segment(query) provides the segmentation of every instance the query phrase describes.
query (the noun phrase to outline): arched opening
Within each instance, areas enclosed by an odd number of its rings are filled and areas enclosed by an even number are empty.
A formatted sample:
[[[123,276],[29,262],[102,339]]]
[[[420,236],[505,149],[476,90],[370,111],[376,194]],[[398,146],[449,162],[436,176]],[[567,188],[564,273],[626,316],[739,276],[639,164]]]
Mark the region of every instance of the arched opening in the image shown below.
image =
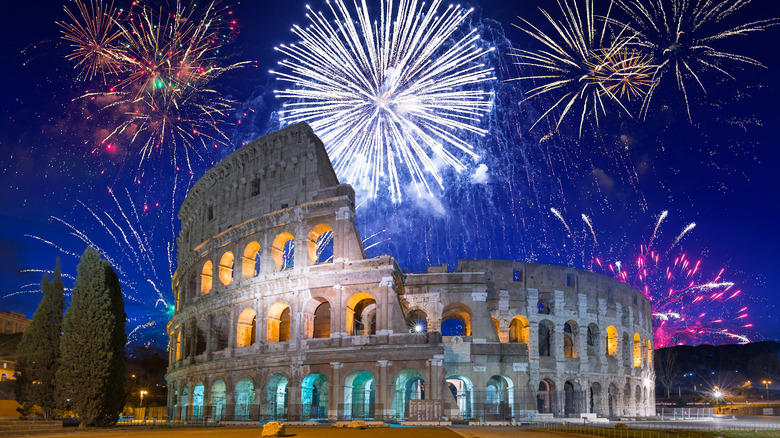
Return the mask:
[[[509,334],[509,342],[525,343],[529,343],[529,324],[527,319],[523,316],[518,315],[513,318],[510,323]]]
[[[563,334],[564,348],[564,358],[575,358],[579,357],[578,344],[578,333],[579,329],[577,324],[573,321],[569,321],[564,324]]]
[[[220,380],[216,380],[212,385],[210,393],[210,412],[209,414],[213,421],[220,421],[224,419],[226,398],[226,386],[224,381]]]
[[[508,377],[500,375],[495,375],[488,379],[486,390],[486,400],[485,415],[487,420],[501,421],[511,419],[514,407],[514,389],[512,381]]]
[[[598,416],[602,416],[602,391],[601,386],[598,382],[594,382],[591,386],[590,397],[590,413],[594,413],[598,415]]]
[[[207,348],[207,341],[206,334],[208,329],[205,321],[199,321],[196,329],[195,330],[195,348],[194,355],[200,355],[206,352]]]
[[[346,307],[346,333],[353,336],[360,335],[372,335],[376,334],[376,301],[373,296],[367,293],[357,293],[348,300]]]
[[[322,373],[314,373],[304,378],[301,386],[302,408],[302,421],[314,421],[326,419],[328,418],[329,387],[327,378]]]
[[[375,379],[371,373],[363,370],[356,370],[347,375],[345,380],[344,395],[344,415],[345,419],[354,420],[362,420],[375,418]]]
[[[633,342],[633,363],[634,367],[641,367],[642,363],[642,345],[639,333],[635,333]]]
[[[607,402],[608,406],[607,407],[608,417],[615,417],[617,412],[616,410],[618,405],[618,399],[617,401],[618,392],[617,388],[614,383],[611,383],[608,388],[608,398]]]
[[[540,357],[549,357],[554,355],[554,345],[553,340],[554,330],[554,326],[552,322],[548,320],[543,320],[539,322],[538,337],[538,349]]]
[[[330,321],[331,307],[329,302],[323,302],[316,308],[314,315],[314,329],[313,338],[325,338],[330,337]]]
[[[598,326],[594,323],[590,323],[587,328],[586,339],[587,351],[589,359],[596,357],[596,352],[599,351],[598,341],[599,339],[599,331]]]
[[[548,293],[540,294],[538,299],[537,306],[537,310],[539,314],[554,314],[554,297]]]
[[[631,387],[629,383],[624,386],[623,395],[623,407],[621,415],[632,415],[631,410],[631,403],[632,399],[631,394]]]
[[[554,407],[556,403],[555,396],[555,385],[550,379],[544,379],[539,382],[537,396],[537,411],[540,413],[554,413]]]
[[[227,317],[222,315],[217,318],[214,328],[214,334],[213,338],[214,346],[213,351],[220,351],[228,348],[229,344],[229,327]]]
[[[491,317],[493,324],[495,328],[496,337],[500,340],[501,336],[500,335],[500,325],[498,319],[494,317]]]
[[[285,302],[277,302],[270,307],[268,311],[267,324],[267,342],[271,343],[284,342],[288,341],[290,338],[290,308]]]
[[[201,295],[204,295],[210,292],[212,288],[212,284],[213,266],[211,261],[207,260],[204,264],[201,273]]]
[[[409,328],[409,333],[427,333],[428,329],[427,315],[426,312],[421,309],[413,309],[407,316],[407,324]]]
[[[233,278],[234,256],[232,252],[228,251],[223,254],[220,260],[219,265],[219,276],[220,282],[224,285],[228,285],[233,282]]]
[[[464,419],[468,419],[473,418],[474,414],[473,409],[473,385],[470,379],[466,377],[458,375],[451,375],[446,378],[447,385],[450,391],[455,400],[461,414]]]
[[[242,261],[242,275],[244,279],[250,279],[258,276],[260,272],[261,246],[258,242],[252,241],[245,248]]]
[[[257,322],[256,313],[252,308],[246,308],[239,315],[237,326],[237,347],[240,348],[250,346],[256,343]]]
[[[187,420],[188,398],[188,385],[185,384],[182,388],[180,394],[180,400],[179,404],[180,408],[180,415],[179,419],[183,420]]]
[[[409,400],[425,400],[425,395],[426,385],[423,377],[421,373],[412,369],[405,369],[398,373],[394,379],[393,402],[393,417],[399,419],[408,418],[409,412]]]
[[[265,417],[271,421],[286,420],[288,407],[288,381],[286,377],[280,374],[275,374],[270,378],[265,391],[266,395],[265,400],[266,413]]]
[[[443,336],[471,336],[471,312],[469,307],[460,303],[455,303],[449,305],[444,308],[442,313],[441,332]]]
[[[640,385],[637,385],[635,389],[635,412],[636,416],[641,414],[642,402],[642,389]]]
[[[204,383],[200,382],[195,385],[193,392],[193,402],[192,419],[196,420],[200,420],[203,416],[204,396]]]
[[[294,268],[294,236],[286,231],[276,236],[272,245],[272,259],[274,260],[275,266],[277,271],[282,271]]]
[[[254,388],[254,384],[251,379],[244,377],[237,382],[235,388],[235,397],[234,420],[247,421],[252,419],[255,395]]]
[[[333,261],[333,230],[330,226],[323,224],[318,224],[308,233],[308,250],[310,263],[315,265],[318,264],[329,263]]]
[[[608,326],[606,330],[606,355],[616,357],[618,350],[618,334],[616,328],[613,326]]]
[[[648,340],[647,343],[647,364],[648,368],[652,368],[653,366],[653,353],[652,340]]]
[[[578,385],[570,381],[566,381],[564,384],[564,413],[567,417],[583,412],[583,398]]]

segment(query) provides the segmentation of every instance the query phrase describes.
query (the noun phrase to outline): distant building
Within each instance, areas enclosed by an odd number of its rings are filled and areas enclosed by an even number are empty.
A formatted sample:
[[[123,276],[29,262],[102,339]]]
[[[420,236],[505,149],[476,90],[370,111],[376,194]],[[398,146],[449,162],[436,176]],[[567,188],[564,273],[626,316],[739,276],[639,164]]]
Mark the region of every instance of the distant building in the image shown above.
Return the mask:
[[[29,326],[32,320],[27,318],[24,314],[19,312],[13,311],[8,312],[0,311],[0,333],[6,334],[23,333]]]

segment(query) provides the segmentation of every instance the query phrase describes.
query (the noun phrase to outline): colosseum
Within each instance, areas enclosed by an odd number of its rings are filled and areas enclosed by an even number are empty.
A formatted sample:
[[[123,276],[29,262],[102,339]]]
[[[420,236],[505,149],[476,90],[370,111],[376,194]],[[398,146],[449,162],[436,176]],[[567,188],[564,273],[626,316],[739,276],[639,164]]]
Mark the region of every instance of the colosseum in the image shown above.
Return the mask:
[[[170,339],[170,364],[167,376],[169,417],[181,421],[330,421],[360,419],[383,421],[517,421],[528,418],[640,416],[655,413],[651,307],[646,298],[632,287],[602,275],[565,267],[500,260],[460,260],[454,270],[445,265],[428,268],[426,273],[406,273],[389,254],[368,259],[355,224],[355,193],[349,185],[340,185],[321,142],[303,122],[257,139],[215,165],[191,188],[178,213],[182,224],[178,241],[178,268],[172,282],[177,308],[167,328]]]

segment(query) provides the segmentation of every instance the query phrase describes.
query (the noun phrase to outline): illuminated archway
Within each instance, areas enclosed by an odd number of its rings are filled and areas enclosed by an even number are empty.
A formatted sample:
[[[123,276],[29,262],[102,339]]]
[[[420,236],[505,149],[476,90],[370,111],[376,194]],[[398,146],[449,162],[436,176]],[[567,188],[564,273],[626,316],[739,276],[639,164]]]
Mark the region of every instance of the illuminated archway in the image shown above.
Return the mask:
[[[223,254],[220,260],[219,265],[219,276],[220,282],[224,285],[228,285],[233,282],[233,278],[234,256],[232,252],[228,251]]]
[[[277,235],[272,244],[272,257],[277,271],[282,271],[292,269],[294,266],[294,236],[286,231]]]
[[[250,308],[245,308],[238,317],[237,328],[237,341],[236,346],[239,348],[250,346],[254,344],[256,340],[256,331],[257,323],[256,312]]]
[[[242,275],[244,279],[250,279],[258,276],[260,272],[260,267],[261,247],[258,242],[252,241],[245,248],[242,261]]]
[[[347,301],[346,308],[346,333],[349,335],[372,335],[376,334],[376,301],[374,297],[367,293],[356,293]]]
[[[266,418],[272,421],[287,420],[288,400],[288,379],[284,376],[280,374],[274,374],[269,380],[266,386],[265,395],[265,413]]]
[[[212,288],[212,284],[213,266],[211,261],[207,260],[204,264],[201,273],[201,295],[204,295],[210,292]]]
[[[514,387],[511,379],[502,375],[493,375],[488,381],[486,386],[485,413],[487,419],[502,421],[511,419],[513,415],[514,401]]]
[[[213,384],[210,391],[210,410],[209,414],[215,422],[221,421],[223,418],[225,413],[226,395],[226,386],[224,381],[220,380],[216,380]]]
[[[642,363],[642,344],[640,336],[638,333],[635,333],[633,341],[633,363],[634,367],[641,367]]]
[[[307,237],[308,253],[310,263],[314,265],[318,264],[329,263],[333,261],[333,230],[329,225],[323,224],[319,224],[312,228]]]
[[[249,421],[252,417],[255,397],[254,384],[251,379],[244,377],[237,382],[235,388],[235,398],[234,419],[238,420]]]
[[[606,354],[609,356],[616,357],[618,352],[618,335],[617,331],[615,327],[610,325],[606,330]]]
[[[320,373],[313,373],[303,379],[301,387],[301,402],[303,410],[301,417],[301,421],[314,421],[328,419],[329,384],[326,377]]]
[[[290,335],[290,308],[285,302],[277,302],[270,307],[268,311],[267,322],[267,342],[272,343],[289,341]]]
[[[471,322],[471,312],[469,307],[460,303],[454,303],[447,306],[443,309],[441,321],[441,332],[443,336],[471,336],[472,323]]]
[[[392,414],[394,418],[403,419],[408,417],[408,406],[410,400],[422,400],[426,399],[425,393],[426,385],[423,376],[419,371],[412,369],[406,369],[399,372],[394,379],[393,392],[393,410]]]
[[[529,341],[529,324],[527,319],[523,316],[518,315],[513,318],[510,323],[509,334],[509,342],[526,343],[526,345]]]
[[[363,370],[356,370],[347,375],[345,380],[344,393],[344,418],[352,420],[362,420],[374,418],[375,394],[375,380],[373,376],[370,372]]]

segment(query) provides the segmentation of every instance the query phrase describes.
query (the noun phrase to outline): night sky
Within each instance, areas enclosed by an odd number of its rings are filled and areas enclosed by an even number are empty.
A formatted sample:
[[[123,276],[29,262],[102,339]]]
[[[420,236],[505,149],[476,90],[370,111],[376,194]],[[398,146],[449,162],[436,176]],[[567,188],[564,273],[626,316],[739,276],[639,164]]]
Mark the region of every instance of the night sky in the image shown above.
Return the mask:
[[[779,152],[776,130],[780,123],[780,50],[780,27],[719,42],[717,48],[756,58],[767,68],[725,63],[734,80],[708,71],[702,75],[707,94],[691,86],[692,124],[673,81],[659,91],[646,120],[630,117],[611,107],[598,127],[588,122],[580,138],[577,123],[565,123],[557,132],[549,122],[528,130],[548,103],[543,99],[522,100],[530,81],[506,81],[525,74],[507,54],[508,46],[538,50],[538,44],[515,27],[518,14],[545,29],[538,5],[559,14],[554,0],[461,2],[475,9],[468,25],[480,27],[482,39],[498,48],[487,61],[496,69],[494,110],[482,122],[490,134],[472,142],[481,157],[466,172],[445,174],[445,187],[428,199],[405,198],[399,205],[380,198],[358,200],[358,228],[369,246],[368,255],[393,254],[407,272],[422,272],[426,266],[448,263],[453,270],[458,258],[499,258],[567,265],[604,272],[594,260],[631,266],[640,245],[647,244],[660,212],[670,211],[653,245],[666,265],[684,253],[687,259],[700,262],[701,280],[710,281],[723,269],[722,279],[735,284],[725,295],[742,290],[733,300],[684,309],[691,318],[723,319],[726,327],[753,340],[780,340],[779,297],[773,282],[780,262]],[[234,145],[205,150],[192,160],[192,173],[183,165],[176,170],[165,150],[140,165],[133,145],[119,143],[113,150],[99,145],[100,134],[111,122],[77,98],[99,86],[81,79],[65,56],[68,52],[55,23],[66,19],[62,6],[71,2],[31,0],[4,5],[1,22],[3,71],[0,129],[0,197],[5,205],[0,212],[0,309],[21,311],[31,317],[42,295],[38,291],[42,270],[50,270],[61,256],[64,274],[72,276],[87,240],[101,249],[121,272],[133,345],[147,344],[165,349],[164,325],[170,315],[170,276],[176,261],[173,239],[180,227],[175,215],[186,191],[210,166],[246,142],[280,127],[277,113],[282,103],[272,95],[278,85],[269,73],[282,58],[273,46],[296,41],[289,26],[306,23],[304,1],[245,1],[232,7],[241,30],[228,46],[231,63],[246,59],[257,63],[223,75],[213,86],[239,104],[222,126]],[[756,0],[726,20],[722,26],[780,16],[780,4],[773,0]],[[702,333],[686,343],[735,341]],[[670,250],[675,237],[692,221],[697,226]],[[599,244],[593,243],[581,215],[591,219]],[[325,0],[307,2],[314,10],[325,10]],[[560,211],[570,229],[551,213],[551,207]],[[486,165],[488,174],[476,178],[480,163]]]

